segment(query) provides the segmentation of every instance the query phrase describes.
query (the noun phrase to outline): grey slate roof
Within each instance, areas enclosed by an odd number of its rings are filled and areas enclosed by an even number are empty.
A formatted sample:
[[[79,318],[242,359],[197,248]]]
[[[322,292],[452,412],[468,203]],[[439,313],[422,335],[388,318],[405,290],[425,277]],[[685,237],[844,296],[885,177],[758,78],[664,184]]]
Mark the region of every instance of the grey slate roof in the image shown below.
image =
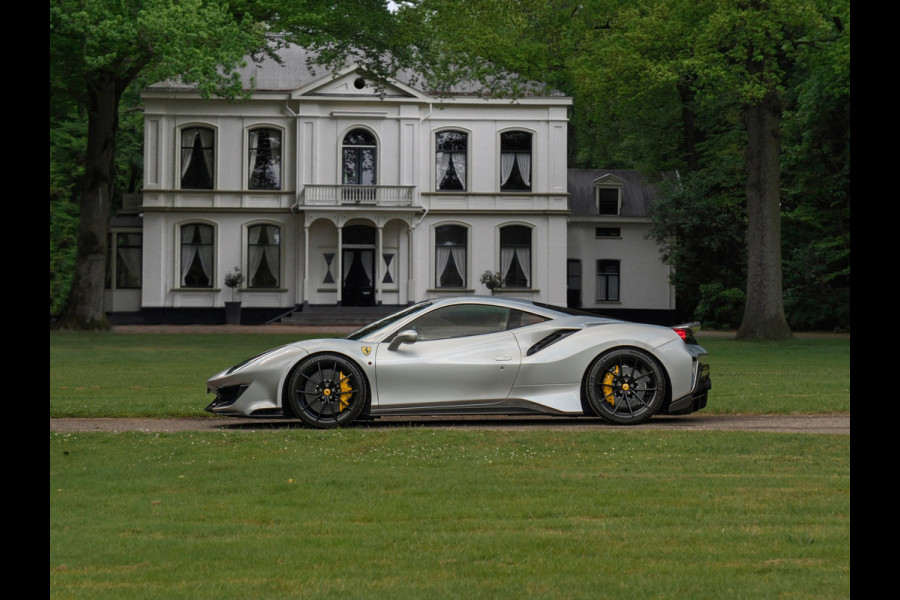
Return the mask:
[[[327,81],[332,75],[327,67],[313,64],[316,54],[302,47],[291,44],[279,48],[276,53],[281,63],[267,56],[261,58],[258,63],[248,58],[246,67],[238,70],[243,81],[244,89],[251,89],[251,80],[255,84],[252,89],[259,91],[283,91],[287,92],[300,89],[316,81]],[[400,71],[392,78],[396,81],[420,92],[434,95],[438,92],[429,88],[421,78],[411,71]],[[468,95],[480,95],[485,88],[476,82],[462,82],[452,88],[441,93],[463,96]],[[192,84],[185,84],[176,80],[169,80],[151,85],[148,89],[191,90],[197,87]],[[536,97],[561,97],[565,95],[556,91],[545,92],[544,86],[535,83],[522,95]]]
[[[572,217],[598,216],[598,212],[595,198],[595,181],[607,175],[623,180],[622,195],[621,217],[649,217],[651,208],[656,196],[656,190],[641,172],[634,170],[573,169],[568,169],[567,178],[569,197],[569,207]]]

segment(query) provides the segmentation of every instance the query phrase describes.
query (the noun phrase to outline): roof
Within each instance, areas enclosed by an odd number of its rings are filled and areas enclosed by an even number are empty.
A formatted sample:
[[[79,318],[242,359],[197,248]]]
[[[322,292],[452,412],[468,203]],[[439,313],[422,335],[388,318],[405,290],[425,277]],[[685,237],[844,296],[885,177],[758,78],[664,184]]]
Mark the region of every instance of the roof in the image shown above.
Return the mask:
[[[569,207],[572,217],[599,216],[594,189],[599,185],[620,186],[622,196],[621,217],[649,217],[652,205],[657,195],[656,189],[639,170],[575,169],[568,169],[567,180],[569,195]]]
[[[337,72],[332,72],[328,67],[315,64],[316,53],[294,44],[286,44],[274,50],[277,60],[267,55],[254,60],[248,57],[246,66],[237,70],[242,80],[244,89],[258,91],[293,92],[317,87],[359,69],[354,63]],[[446,90],[431,90],[423,78],[413,71],[398,71],[386,85],[388,95],[408,95],[417,93],[426,95],[477,96],[485,95],[486,88],[476,82],[461,82]],[[562,92],[546,90],[545,86],[534,82],[522,93],[521,97],[566,97]],[[196,89],[195,85],[182,83],[175,78],[149,86],[149,90],[180,90],[187,91]],[[386,90],[376,90],[380,94]]]

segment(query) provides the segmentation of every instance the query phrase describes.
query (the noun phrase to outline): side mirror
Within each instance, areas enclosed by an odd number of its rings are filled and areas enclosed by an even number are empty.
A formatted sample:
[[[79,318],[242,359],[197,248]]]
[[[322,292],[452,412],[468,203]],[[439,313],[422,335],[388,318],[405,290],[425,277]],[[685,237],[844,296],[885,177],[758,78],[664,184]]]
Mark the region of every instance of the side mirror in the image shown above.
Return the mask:
[[[418,333],[414,330],[405,330],[400,332],[394,337],[387,350],[396,351],[402,343],[411,344],[416,342],[418,338]]]

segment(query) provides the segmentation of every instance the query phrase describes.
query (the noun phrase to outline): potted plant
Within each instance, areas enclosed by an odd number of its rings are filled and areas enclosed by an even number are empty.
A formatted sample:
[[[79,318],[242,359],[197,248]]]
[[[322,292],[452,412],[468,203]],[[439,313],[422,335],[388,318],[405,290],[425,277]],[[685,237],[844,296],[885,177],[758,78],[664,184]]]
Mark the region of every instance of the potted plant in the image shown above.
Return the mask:
[[[232,302],[225,301],[226,317],[226,324],[240,324],[241,316],[241,302],[235,299],[235,295],[243,281],[244,277],[239,268],[235,267],[232,271],[228,272],[225,277],[225,285],[232,289]]]
[[[481,276],[480,280],[490,291],[493,296],[494,290],[502,285],[502,277],[500,273],[487,270]]]

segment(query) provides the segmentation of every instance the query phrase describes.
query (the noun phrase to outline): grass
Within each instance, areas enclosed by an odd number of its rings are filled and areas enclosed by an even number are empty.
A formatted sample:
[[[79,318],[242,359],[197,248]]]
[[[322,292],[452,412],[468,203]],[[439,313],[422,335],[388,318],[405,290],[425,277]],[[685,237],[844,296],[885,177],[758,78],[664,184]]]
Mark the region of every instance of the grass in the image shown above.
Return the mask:
[[[159,434],[50,434],[50,598],[594,598],[849,598],[850,436],[715,432],[587,431],[472,431],[394,428],[321,432],[298,429],[258,432]]]
[[[263,350],[297,340],[297,336],[258,334],[133,334],[52,332],[50,339],[50,417],[175,417],[206,416],[203,410],[209,400],[205,393],[204,381],[211,375]],[[850,339],[802,338],[774,343],[739,342],[726,338],[701,335],[700,342],[709,350],[713,387],[706,413],[787,413],[850,412]]]
[[[55,599],[260,598],[385,598],[720,599],[842,599],[850,596],[850,436],[746,432],[651,431],[616,428],[513,430],[454,430],[408,427],[316,431],[292,427],[257,431],[50,434],[50,597]],[[242,359],[295,338],[269,335],[79,334],[51,333],[50,416],[204,416],[206,377]],[[799,338],[785,343],[744,343],[711,335],[700,340],[709,351],[714,384],[707,413],[849,412],[849,339]]]

